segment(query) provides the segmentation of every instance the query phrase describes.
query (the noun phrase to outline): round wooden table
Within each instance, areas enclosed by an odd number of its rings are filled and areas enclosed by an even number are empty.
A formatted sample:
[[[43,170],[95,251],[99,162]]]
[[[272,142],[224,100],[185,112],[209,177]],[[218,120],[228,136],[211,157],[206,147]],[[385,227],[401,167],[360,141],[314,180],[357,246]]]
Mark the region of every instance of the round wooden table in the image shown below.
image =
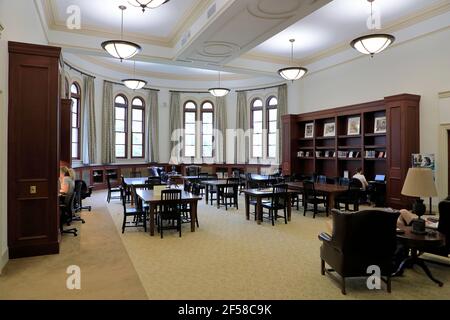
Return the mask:
[[[434,278],[424,260],[419,257],[419,252],[426,252],[433,249],[441,247],[445,245],[445,235],[436,230],[427,229],[427,234],[421,235],[413,233],[411,227],[401,227],[402,233],[397,234],[397,239],[409,249],[410,255],[404,260],[403,260],[398,269],[394,274],[394,276],[399,274],[407,267],[411,267],[416,264],[421,267],[429,278],[441,287],[444,286],[442,282]]]

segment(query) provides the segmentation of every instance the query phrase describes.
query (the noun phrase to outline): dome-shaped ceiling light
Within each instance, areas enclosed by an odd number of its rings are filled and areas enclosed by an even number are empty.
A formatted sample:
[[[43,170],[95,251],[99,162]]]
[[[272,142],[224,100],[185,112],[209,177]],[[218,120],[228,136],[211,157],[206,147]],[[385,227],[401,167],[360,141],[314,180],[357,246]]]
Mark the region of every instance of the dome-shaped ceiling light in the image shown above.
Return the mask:
[[[168,2],[170,0],[129,0],[128,3],[133,6],[142,8],[142,11],[145,12],[145,9],[154,9]]]
[[[217,97],[222,97],[227,95],[230,91],[230,89],[226,88],[222,88],[221,85],[221,79],[220,70],[219,73],[219,86],[215,88],[211,88],[207,90],[214,96]]]
[[[122,12],[121,31],[121,40],[112,40],[106,41],[101,44],[102,48],[106,51],[112,56],[121,60],[127,59],[131,58],[141,51],[141,47],[139,45],[132,42],[126,41],[123,40],[123,20],[124,10],[126,10],[126,6],[121,5],[119,8]]]
[[[130,89],[135,90],[137,90],[143,88],[147,83],[147,81],[141,80],[136,78],[135,75],[136,63],[134,60],[134,65],[133,78],[127,79],[122,80],[123,84]]]
[[[291,81],[297,80],[303,77],[308,71],[307,69],[302,67],[296,66],[293,66],[289,67],[278,70],[278,74],[285,79]],[[290,39],[291,45],[291,65],[293,65],[293,54],[294,50],[293,46],[295,41],[295,39]]]
[[[376,54],[381,52],[391,45],[395,41],[395,37],[391,35],[387,34],[378,34],[374,33],[360,37],[356,39],[351,42],[351,46],[358,51],[364,54],[369,55],[372,57]],[[371,23],[373,23],[373,2],[376,0],[368,0],[371,5]]]

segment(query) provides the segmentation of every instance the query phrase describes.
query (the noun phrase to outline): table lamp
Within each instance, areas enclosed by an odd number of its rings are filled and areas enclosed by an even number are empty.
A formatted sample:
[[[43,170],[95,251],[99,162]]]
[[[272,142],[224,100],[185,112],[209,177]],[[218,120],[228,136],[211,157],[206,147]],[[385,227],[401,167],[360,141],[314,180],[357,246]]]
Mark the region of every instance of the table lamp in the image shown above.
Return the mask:
[[[412,232],[418,234],[425,234],[425,221],[420,217],[425,214],[426,208],[421,197],[427,198],[438,196],[434,181],[432,169],[426,168],[410,168],[403,186],[401,193],[403,195],[417,198],[413,205],[413,211],[419,218],[412,221]]]

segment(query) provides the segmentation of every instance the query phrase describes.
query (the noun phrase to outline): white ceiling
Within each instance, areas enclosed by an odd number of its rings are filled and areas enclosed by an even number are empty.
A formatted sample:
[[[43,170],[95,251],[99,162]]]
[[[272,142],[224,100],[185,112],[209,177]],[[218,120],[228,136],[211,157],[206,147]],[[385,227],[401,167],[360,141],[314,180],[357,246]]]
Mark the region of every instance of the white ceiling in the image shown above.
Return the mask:
[[[141,9],[131,5],[125,0],[46,0],[49,4],[51,8],[55,24],[59,26],[65,26],[68,15],[65,10],[71,5],[76,4],[81,10],[83,31],[91,31],[120,34],[121,26],[121,10],[117,7],[124,4],[127,8],[124,12],[124,33],[130,35],[146,38],[172,38],[178,31],[178,30],[189,17],[195,9],[203,0],[172,0],[165,4],[153,10],[148,9],[143,13]]]
[[[289,39],[295,39],[294,48],[294,58],[297,59],[308,57],[333,47],[343,42],[349,42],[353,39],[359,36],[370,32],[367,26],[367,20],[369,19],[371,10],[369,2],[365,0],[335,0],[289,27],[275,36],[258,46],[248,53],[258,55],[269,55],[286,58],[290,58],[291,48]],[[443,2],[442,0],[377,0],[373,3],[374,13],[380,13],[382,29],[411,15],[419,13],[427,8]]]

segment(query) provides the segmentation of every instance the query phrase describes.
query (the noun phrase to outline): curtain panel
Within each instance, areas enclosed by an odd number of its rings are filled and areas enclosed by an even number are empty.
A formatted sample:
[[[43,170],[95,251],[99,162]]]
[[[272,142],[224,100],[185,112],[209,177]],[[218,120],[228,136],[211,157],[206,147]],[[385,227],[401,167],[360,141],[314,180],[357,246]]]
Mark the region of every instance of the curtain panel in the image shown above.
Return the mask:
[[[113,87],[111,82],[104,81],[103,92],[102,119],[102,164],[108,164],[115,163],[115,148],[114,125],[114,106]]]
[[[159,109],[158,100],[158,91],[150,90],[148,95],[148,99],[146,115],[146,120],[148,131],[147,138],[148,154],[148,158],[149,162],[159,162],[159,128],[158,107]]]
[[[182,115],[180,101],[180,92],[171,92],[170,101],[170,105],[169,132],[169,139],[170,151],[169,155],[170,163],[176,163],[176,164],[180,162],[181,142],[182,142],[179,129],[183,128],[182,127]]]
[[[278,163],[281,164],[282,158],[283,147],[282,140],[282,135],[283,130],[282,117],[288,113],[288,105],[287,86],[288,85],[284,84],[278,87],[278,107],[277,118],[278,140]]]
[[[237,92],[237,114],[236,125],[237,141],[235,149],[235,163],[249,163],[249,146],[250,144],[248,139],[246,139],[246,133],[249,128],[249,109],[247,103],[247,92]]]
[[[214,128],[216,131],[214,137],[215,159],[216,163],[225,163],[226,159],[226,135],[227,125],[226,102],[226,97],[217,97],[216,102],[214,122]]]
[[[95,103],[95,87],[94,78],[89,76],[84,76],[83,79],[84,86],[83,117],[83,137],[82,141],[83,145],[83,164],[92,164],[96,163],[97,146],[96,143],[96,126]]]

